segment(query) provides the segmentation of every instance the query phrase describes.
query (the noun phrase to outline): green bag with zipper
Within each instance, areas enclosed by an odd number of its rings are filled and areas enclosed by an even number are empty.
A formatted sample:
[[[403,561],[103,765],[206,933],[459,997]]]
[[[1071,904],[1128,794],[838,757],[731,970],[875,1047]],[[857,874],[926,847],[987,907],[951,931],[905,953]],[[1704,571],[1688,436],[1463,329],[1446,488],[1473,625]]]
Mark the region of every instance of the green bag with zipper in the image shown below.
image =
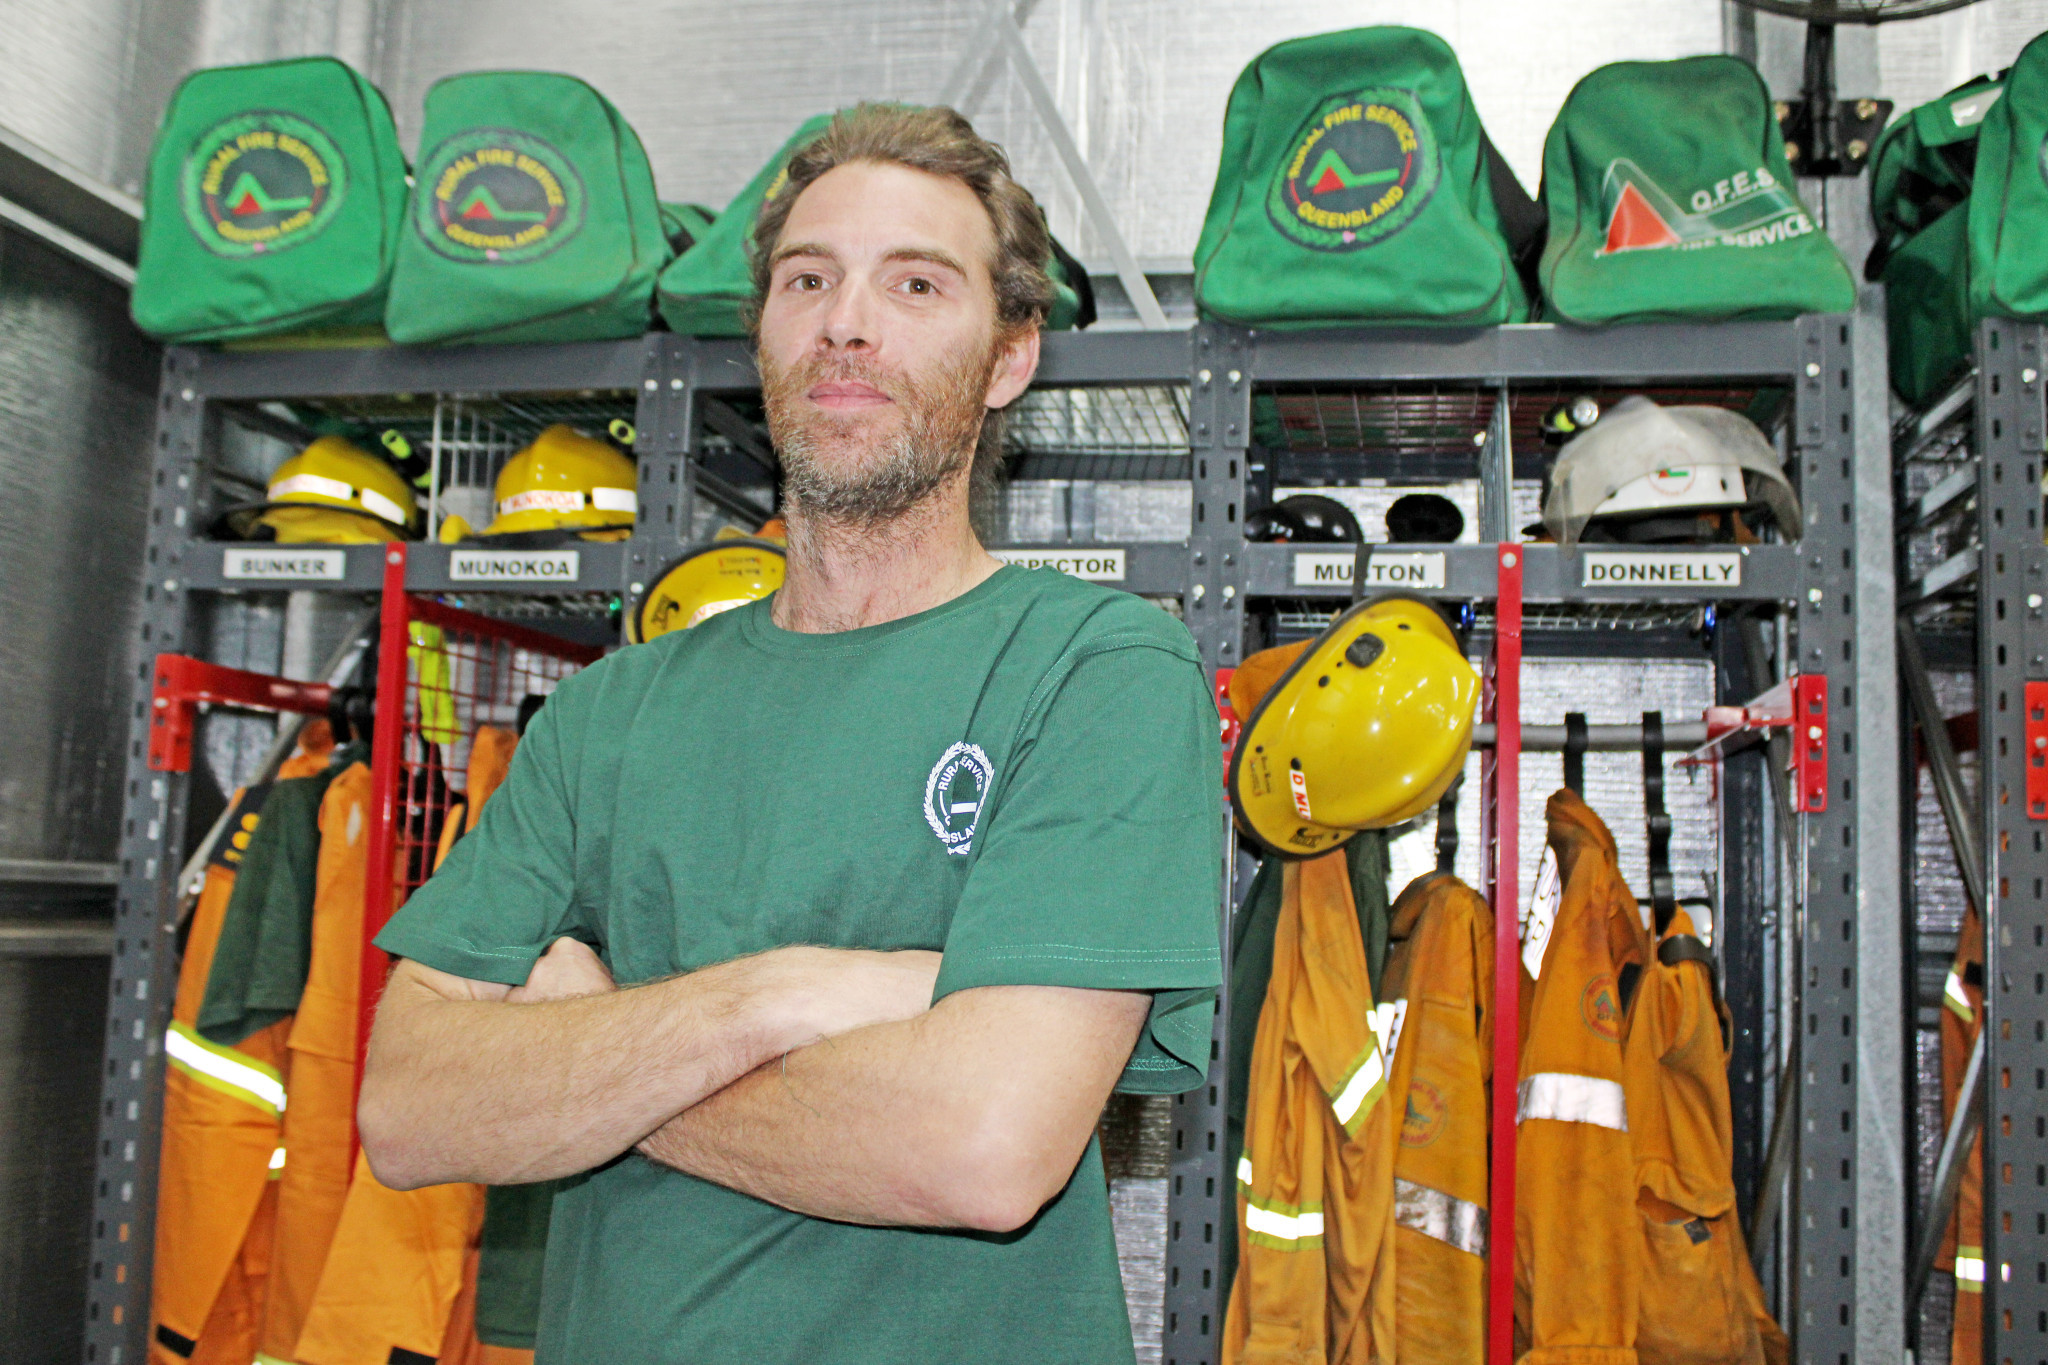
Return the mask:
[[[1597,68],[1573,87],[1546,139],[1542,192],[1549,228],[1539,270],[1545,317],[1586,325],[1683,319],[1773,319],[1854,309],[1857,291],[1849,266],[1797,197],[1770,94],[1754,68],[1737,57],[1716,55],[1657,62],[1620,62]]]
[[[569,341],[640,336],[649,328],[654,283],[671,254],[648,158],[636,133],[604,95],[576,77],[546,72],[472,72],[439,80],[427,93],[417,175],[384,320],[391,338],[402,343]]]
[[[1284,42],[1257,57],[1238,78],[1225,113],[1221,163],[1194,257],[1196,299],[1203,315],[1230,322],[1290,328],[1366,323],[1485,325],[1526,320],[1529,298],[1517,265],[1540,225],[1531,202],[1487,139],[1456,59],[1443,39],[1419,29],[1382,25]]]
[[[2043,79],[2048,52],[2037,39],[2009,72],[1977,77],[1900,117],[1881,134],[1871,158],[1871,203],[1877,238],[1864,272],[1887,285],[1889,359],[1893,389],[1916,408],[1932,402],[1970,371],[1975,323],[1984,316],[2028,316],[2025,277],[2042,273],[2024,260],[2000,263],[2001,255],[2048,249],[2048,202],[2027,195],[2029,177],[2040,183],[2039,157],[2048,98]],[[2037,317],[2048,310],[2036,283],[2032,311]],[[2011,226],[1990,220],[2008,211],[2019,216]],[[2002,285],[2022,297],[2001,299],[1992,293]],[[2019,79],[2030,53],[2033,57],[2032,80]]]
[[[833,116],[825,113],[806,120],[707,228],[693,232],[694,244],[680,254],[661,276],[658,299],[661,315],[674,332],[703,337],[743,337],[749,335],[749,318],[754,299],[749,250],[753,229],[763,206],[780,192],[787,180],[786,168],[793,154],[829,129]],[[1054,259],[1047,264],[1055,289],[1055,303],[1046,324],[1048,331],[1088,326],[1096,316],[1089,278],[1055,242]]]
[[[380,322],[406,204],[406,167],[388,106],[378,89],[335,58],[311,57],[197,71],[183,79],[167,106],[150,159],[131,315],[140,331],[166,342],[208,342],[337,329],[372,329]]]

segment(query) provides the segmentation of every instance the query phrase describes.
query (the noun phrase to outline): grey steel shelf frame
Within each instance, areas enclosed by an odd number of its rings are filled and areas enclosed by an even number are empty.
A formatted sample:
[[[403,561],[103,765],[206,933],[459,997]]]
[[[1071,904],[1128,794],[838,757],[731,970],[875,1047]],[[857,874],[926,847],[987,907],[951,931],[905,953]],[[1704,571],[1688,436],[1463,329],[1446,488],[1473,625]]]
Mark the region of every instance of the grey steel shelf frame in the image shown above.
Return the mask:
[[[1790,439],[1809,519],[1801,542],[1743,551],[1740,585],[1586,587],[1578,559],[1543,545],[1527,549],[1530,600],[1593,604],[1748,601],[1792,612],[1801,666],[1830,676],[1832,796],[1827,813],[1803,816],[1806,1057],[1799,1088],[1801,1144],[1793,1201],[1796,1311],[1786,1310],[1801,1360],[1830,1365],[1856,1357],[1859,1311],[1855,1211],[1872,1193],[1859,1185],[1857,1084],[1857,903],[1871,892],[1858,849],[1896,840],[1895,813],[1857,786],[1856,751],[1865,747],[1857,682],[1858,500],[1879,499],[1890,523],[1887,465],[1867,466],[1851,416],[1860,321],[1814,316],[1793,322],[1618,328],[1599,333],[1539,324],[1464,331],[1262,332],[1208,325],[1177,333],[1097,332],[1046,337],[1038,387],[1186,385],[1193,518],[1186,543],[1087,547],[1124,550],[1127,590],[1177,598],[1209,668],[1234,667],[1245,642],[1245,603],[1252,598],[1343,598],[1348,586],[1294,582],[1293,549],[1244,541],[1253,388],[1270,384],[1434,381],[1500,387],[1541,379],[1608,384],[1754,379],[1793,390]],[[346,548],[338,581],[227,579],[222,547],[195,534],[206,503],[210,432],[222,405],[411,394],[631,393],[639,437],[640,517],[630,541],[581,547],[578,579],[547,592],[618,593],[627,609],[689,538],[705,399],[759,388],[745,345],[653,334],[639,339],[546,346],[235,353],[171,349],[160,391],[136,695],[131,716],[89,1272],[86,1360],[91,1365],[141,1365],[146,1359],[165,1029],[175,984],[173,883],[185,844],[186,780],[147,768],[150,660],[189,641],[196,601],[211,593],[312,588],[360,593],[379,587],[375,547]],[[1171,1365],[1213,1365],[1219,1359],[1224,1300],[1217,1253],[1235,1198],[1222,1158],[1226,1079],[1220,1061],[1227,997],[1219,1010],[1209,1083],[1174,1102],[1170,1158],[1164,1358]],[[1491,598],[1493,550],[1472,546],[1375,546],[1375,554],[1444,553],[1443,597]],[[409,554],[408,587],[421,591],[534,593],[534,584],[454,582],[449,547],[420,544]],[[1505,536],[1505,487],[1512,460],[1503,425],[1491,443],[1490,531]],[[1730,865],[1755,853],[1742,822],[1730,836]]]
[[[1541,324],[1459,332],[1262,332],[1206,325],[1191,333],[1193,509],[1183,614],[1211,670],[1238,664],[1248,598],[1348,598],[1349,584],[1301,585],[1292,568],[1303,548],[1248,544],[1243,537],[1255,389],[1266,384],[1443,381],[1499,388],[1536,380],[1618,385],[1755,379],[1792,390],[1788,439],[1808,522],[1797,546],[1755,546],[1746,556],[1740,590],[1651,585],[1625,589],[1588,587],[1556,547],[1527,546],[1527,597],[1560,602],[1770,600],[1791,615],[1798,667],[1829,676],[1830,798],[1826,812],[1801,816],[1800,1002],[1784,1014],[1803,1023],[1805,1055],[1794,1093],[1799,1141],[1788,1228],[1791,1301],[1782,1306],[1799,1361],[1822,1365],[1898,1358],[1897,1294],[1872,1281],[1874,1229],[1902,1218],[1898,1182],[1866,1178],[1858,1142],[1887,1119],[1883,1097],[1900,1093],[1902,1075],[1859,1077],[1864,1030],[1890,1028],[1894,1011],[1861,1009],[1863,951],[1898,951],[1899,923],[1880,908],[1895,892],[1862,850],[1896,849],[1896,790],[1859,785],[1858,749],[1888,752],[1890,712],[1864,706],[1858,671],[1870,624],[1858,629],[1858,588],[1890,581],[1889,449],[1871,441],[1868,412],[1885,381],[1880,321],[1870,316],[1810,316],[1793,322],[1615,328],[1597,332]],[[1164,1348],[1165,1365],[1218,1365],[1227,1288],[1221,1281],[1221,1243],[1234,1213],[1234,1187],[1224,1167],[1227,991],[1219,1011],[1208,1084],[1173,1101]],[[1741,818],[1724,823],[1730,936],[1762,916],[1756,861],[1767,856],[1756,816],[1767,772],[1730,764],[1729,803],[1748,800]],[[1375,556],[1444,552],[1444,586],[1422,590],[1440,597],[1492,598],[1495,585],[1492,546],[1374,546]],[[1501,403],[1482,459],[1482,539],[1511,538],[1504,495],[1513,458]],[[1754,1020],[1739,1025],[1734,1067],[1748,1066],[1760,1091],[1764,1041]],[[1760,945],[1728,942],[1729,957],[1760,961]],[[1874,525],[1883,533],[1860,559]]]
[[[2039,764],[2040,702],[2027,689],[2048,683],[2048,619],[2044,619],[2044,594],[2048,594],[2048,550],[2043,546],[2041,483],[2044,443],[2043,379],[2048,333],[2040,324],[1988,320],[1978,330],[1975,437],[1980,464],[1978,614],[1981,820],[1989,864],[1987,886],[1983,1143],[1984,1361],[2028,1365],[2048,1359],[2048,1087],[2048,946],[2048,811],[2029,799],[2029,767]]]

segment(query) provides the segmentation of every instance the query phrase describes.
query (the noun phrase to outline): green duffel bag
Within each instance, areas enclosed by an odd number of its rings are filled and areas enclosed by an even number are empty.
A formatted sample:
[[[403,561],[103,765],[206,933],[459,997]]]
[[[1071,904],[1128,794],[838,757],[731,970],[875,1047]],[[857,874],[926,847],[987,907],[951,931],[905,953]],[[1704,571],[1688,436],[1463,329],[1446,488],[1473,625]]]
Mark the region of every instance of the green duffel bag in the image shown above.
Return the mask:
[[[1968,372],[1972,363],[1974,318],[1970,301],[1970,209],[1966,204],[1955,206],[1890,254],[1880,275],[1887,288],[1887,326],[1890,377],[1893,388],[1905,402],[1917,408],[1928,405]]]
[[[1196,301],[1203,315],[1231,322],[1286,327],[1365,323],[1480,325],[1526,320],[1529,298],[1515,263],[1534,224],[1530,201],[1489,144],[1454,55],[1441,38],[1421,30],[1384,25],[1283,42],[1260,55],[1242,72],[1227,103],[1218,176],[1194,256]]]
[[[2008,71],[1974,80],[1915,110],[1885,132],[1874,155],[1873,212],[1880,234],[1870,264],[1887,285],[1892,386],[1906,403],[1923,407],[1968,373],[1972,361],[1975,325],[1986,316],[2048,321],[2048,34],[2029,42]]]
[[[1736,57],[1715,55],[1659,62],[1620,62],[1595,69],[1572,89],[1546,139],[1542,193],[1549,229],[1539,271],[1545,317],[1586,325],[1681,319],[1788,318],[1804,313],[1849,311],[1855,307],[1856,289],[1850,268],[1798,199],[1769,92],[1753,67]]]
[[[654,283],[671,256],[651,170],[639,137],[606,98],[577,77],[545,72],[478,72],[444,78],[429,89],[408,228],[401,239],[385,317],[387,332],[399,343],[563,341],[640,336],[648,328]]]
[[[407,171],[388,106],[375,86],[340,61],[316,57],[197,71],[184,79],[169,102],[151,155],[131,313],[140,331],[170,342],[220,341],[318,329],[374,327],[380,320],[404,213]]]
[[[694,233],[695,245],[680,254],[661,276],[658,294],[659,312],[674,332],[703,337],[743,337],[749,334],[749,318],[754,299],[749,251],[752,231],[763,205],[779,193],[786,181],[786,166],[795,152],[828,130],[834,116],[825,113],[806,120],[706,230]],[[1086,327],[1095,317],[1095,303],[1086,273],[1055,242],[1054,259],[1047,264],[1055,289],[1055,303],[1046,324],[1048,331]]]
[[[1969,295],[1973,316],[2048,320],[2048,33],[2029,41],[2005,75],[2004,92],[1982,117],[1969,204]]]
[[[1978,77],[1894,120],[1880,135],[1869,159],[1870,199],[1877,240],[1864,267],[1867,280],[1881,279],[1889,256],[1951,209],[1967,201],[1974,176],[1978,134],[1986,114],[2003,93],[2003,75]]]

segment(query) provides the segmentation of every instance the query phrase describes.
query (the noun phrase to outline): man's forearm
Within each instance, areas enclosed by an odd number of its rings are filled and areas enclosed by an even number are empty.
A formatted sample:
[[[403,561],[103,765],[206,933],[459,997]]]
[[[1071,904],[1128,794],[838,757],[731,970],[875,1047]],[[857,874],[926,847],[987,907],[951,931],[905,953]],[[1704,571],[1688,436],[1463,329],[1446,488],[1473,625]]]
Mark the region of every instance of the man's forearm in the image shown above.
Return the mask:
[[[1070,1177],[1144,1017],[1150,998],[1136,994],[1041,987],[999,987],[958,993],[914,1019],[862,1029],[797,1051],[756,1070],[675,1118],[639,1145],[644,1155],[677,1169],[811,1216],[867,1224],[1013,1229],[1029,1219]],[[1019,1039],[1039,1040],[1018,1062]]]
[[[380,1180],[399,1189],[458,1180],[516,1184],[579,1172],[616,1156],[669,1118],[789,1047],[818,1035],[787,1002],[773,969],[758,958],[742,959],[633,989],[534,1004],[451,997],[402,963],[383,999],[371,1040],[359,1110],[364,1147]]]

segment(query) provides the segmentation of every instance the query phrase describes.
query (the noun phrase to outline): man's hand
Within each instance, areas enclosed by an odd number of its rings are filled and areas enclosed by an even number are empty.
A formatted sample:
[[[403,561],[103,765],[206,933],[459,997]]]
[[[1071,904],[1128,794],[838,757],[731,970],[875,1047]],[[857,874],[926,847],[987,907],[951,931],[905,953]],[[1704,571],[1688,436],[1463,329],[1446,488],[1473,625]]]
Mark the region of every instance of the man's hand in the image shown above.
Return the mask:
[[[911,950],[889,952],[794,946],[764,952],[757,960],[778,974],[785,972],[791,989],[805,999],[816,1032],[798,1045],[807,1045],[870,1025],[908,1020],[929,1010],[942,957],[938,952]]]
[[[521,1004],[563,1000],[606,993],[617,989],[611,974],[597,954],[580,940],[564,937],[556,940],[535,963],[526,982],[503,997],[506,1003]]]

